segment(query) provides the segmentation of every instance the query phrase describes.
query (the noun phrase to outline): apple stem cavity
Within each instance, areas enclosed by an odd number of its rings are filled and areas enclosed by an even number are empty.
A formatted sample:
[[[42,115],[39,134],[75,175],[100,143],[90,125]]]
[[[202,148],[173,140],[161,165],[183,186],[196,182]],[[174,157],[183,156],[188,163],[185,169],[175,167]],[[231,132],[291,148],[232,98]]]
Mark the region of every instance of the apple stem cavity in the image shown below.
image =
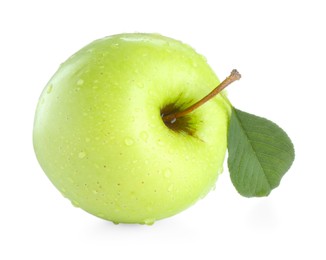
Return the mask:
[[[183,117],[184,116],[190,113],[214,97],[218,94],[225,88],[233,82],[240,79],[241,77],[240,73],[236,70],[234,69],[227,78],[223,81],[214,89],[207,95],[200,100],[189,107],[182,111],[179,111],[172,113],[164,115],[163,113],[162,118],[164,122],[165,123],[172,124],[176,122],[177,118]]]

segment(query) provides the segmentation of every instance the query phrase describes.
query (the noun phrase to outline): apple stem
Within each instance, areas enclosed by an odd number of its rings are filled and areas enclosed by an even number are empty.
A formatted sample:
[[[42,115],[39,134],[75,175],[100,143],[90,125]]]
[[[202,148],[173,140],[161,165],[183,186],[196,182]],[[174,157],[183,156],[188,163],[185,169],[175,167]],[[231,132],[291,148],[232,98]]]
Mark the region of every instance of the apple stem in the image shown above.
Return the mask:
[[[192,105],[186,109],[185,110],[172,113],[165,115],[162,116],[163,122],[173,124],[177,119],[178,118],[182,117],[190,113],[211,99],[221,92],[221,91],[233,82],[240,79],[241,77],[240,73],[236,70],[234,69],[229,76],[207,95],[197,102]]]

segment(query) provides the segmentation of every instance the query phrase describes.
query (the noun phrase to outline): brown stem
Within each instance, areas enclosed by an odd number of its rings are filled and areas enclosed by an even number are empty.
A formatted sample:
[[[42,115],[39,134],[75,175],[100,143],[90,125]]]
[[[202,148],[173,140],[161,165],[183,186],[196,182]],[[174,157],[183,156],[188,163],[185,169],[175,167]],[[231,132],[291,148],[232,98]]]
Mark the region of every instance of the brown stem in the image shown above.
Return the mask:
[[[240,79],[241,77],[240,73],[236,70],[234,69],[229,76],[207,95],[203,98],[183,111],[180,111],[173,113],[165,115],[164,114],[162,118],[164,122],[168,123],[173,123],[177,120],[176,119],[184,116],[190,113],[208,101],[214,97],[219,93],[225,88],[233,82]]]

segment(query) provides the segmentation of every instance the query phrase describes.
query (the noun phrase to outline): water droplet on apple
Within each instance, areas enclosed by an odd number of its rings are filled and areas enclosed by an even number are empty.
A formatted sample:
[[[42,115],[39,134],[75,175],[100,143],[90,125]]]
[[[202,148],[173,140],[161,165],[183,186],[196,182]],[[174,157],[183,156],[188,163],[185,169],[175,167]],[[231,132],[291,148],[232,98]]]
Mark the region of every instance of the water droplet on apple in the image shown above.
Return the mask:
[[[115,225],[119,225],[120,223],[121,222],[113,221],[111,222]]]
[[[207,58],[204,56],[200,54],[200,57],[206,62],[207,62]]]
[[[98,190],[92,190],[93,194],[97,195],[98,194]]]
[[[172,173],[171,169],[167,168],[166,170],[165,168],[164,175],[167,179],[168,178],[170,177]]]
[[[174,185],[172,183],[168,188],[168,192],[170,192],[174,189]]]
[[[147,225],[153,225],[155,223],[155,219],[151,218],[147,218],[149,219],[145,219],[143,223]]]
[[[80,153],[79,151],[78,157],[81,159],[85,158],[86,154],[85,152],[81,151]]]
[[[130,146],[134,144],[134,142],[132,138],[126,138],[124,141],[127,146]]]
[[[136,86],[141,89],[144,88],[144,84],[142,83],[138,83]]]
[[[90,142],[90,138],[85,138],[85,142]]]
[[[159,146],[163,146],[164,144],[164,142],[163,141],[159,139],[157,142],[157,143]]]
[[[145,141],[146,142],[147,141],[149,136],[147,132],[146,131],[142,131],[140,134],[141,139]]]
[[[50,84],[47,89],[47,93],[50,94],[51,93],[53,89],[53,85],[51,84]]]
[[[136,198],[135,192],[131,192],[130,195],[131,199],[135,200]]]
[[[79,208],[80,206],[80,205],[77,201],[73,200],[71,202],[74,207]]]
[[[77,81],[77,85],[81,86],[82,85],[84,84],[84,80],[82,79],[78,79]]]
[[[104,218],[104,214],[100,213],[96,215],[99,216],[97,217]]]
[[[176,153],[174,149],[169,149],[168,152],[170,154],[176,155]]]
[[[67,191],[63,188],[62,187],[60,191],[63,196],[63,197],[67,198],[66,192]]]
[[[166,49],[167,51],[171,51],[170,48],[170,43],[169,42],[165,42],[164,44],[167,48]]]

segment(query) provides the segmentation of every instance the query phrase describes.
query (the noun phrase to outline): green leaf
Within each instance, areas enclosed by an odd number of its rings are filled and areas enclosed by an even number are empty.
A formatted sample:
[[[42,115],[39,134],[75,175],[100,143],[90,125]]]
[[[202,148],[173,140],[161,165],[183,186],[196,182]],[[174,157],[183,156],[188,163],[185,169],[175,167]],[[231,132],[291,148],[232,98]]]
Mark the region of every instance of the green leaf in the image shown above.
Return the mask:
[[[292,165],[294,158],[294,147],[288,135],[278,126],[274,123],[264,118],[253,115],[234,108],[232,110],[228,135],[228,166],[232,182],[235,187],[240,194],[246,197],[256,197],[267,196],[274,188],[278,186],[283,176]]]

